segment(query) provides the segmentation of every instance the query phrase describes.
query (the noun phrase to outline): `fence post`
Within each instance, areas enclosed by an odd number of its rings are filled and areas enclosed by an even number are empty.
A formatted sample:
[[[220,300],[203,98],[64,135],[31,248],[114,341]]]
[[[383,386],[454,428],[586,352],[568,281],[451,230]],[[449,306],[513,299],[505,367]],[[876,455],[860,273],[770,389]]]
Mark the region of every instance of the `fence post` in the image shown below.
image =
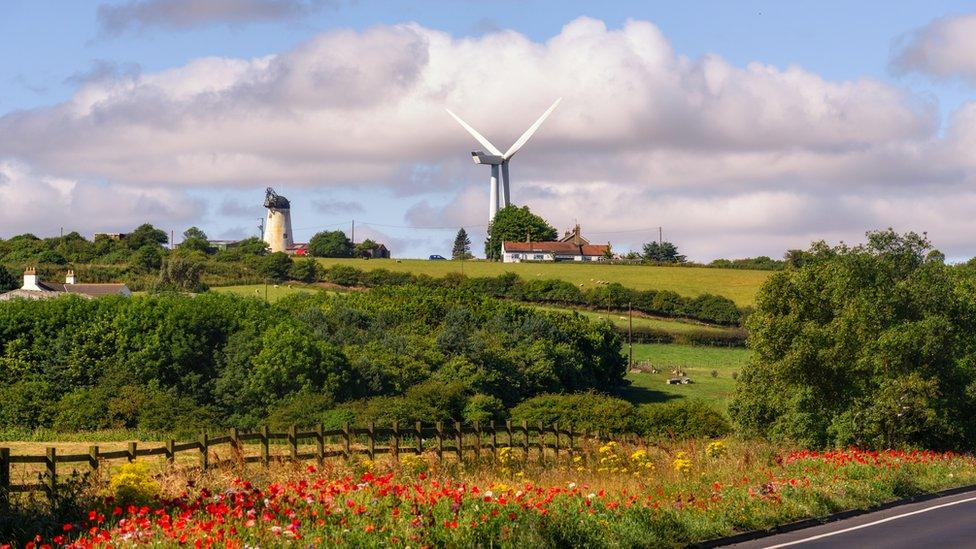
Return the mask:
[[[175,439],[170,439],[166,441],[165,451],[165,455],[167,462],[171,465],[175,462]]]
[[[54,498],[56,487],[56,448],[52,447],[48,447],[46,454],[46,461],[47,479],[46,486],[49,498]]]
[[[489,428],[491,432],[491,456],[493,461],[497,456],[497,432],[496,425],[494,420],[490,420],[489,424]]]
[[[539,459],[540,464],[545,462],[545,439],[546,431],[542,422],[538,422],[539,450],[540,452]]]
[[[344,458],[348,461],[351,455],[351,441],[350,428],[348,423],[344,423],[343,428],[343,450]]]
[[[575,453],[574,450],[575,450],[574,443],[575,430],[573,425],[571,425],[568,434],[568,451],[571,457]]]
[[[506,420],[506,427],[508,442],[508,446],[510,449],[510,451],[514,451],[514,440],[512,424],[511,420]]]
[[[0,509],[5,509],[9,501],[10,473],[10,448],[0,448]]]
[[[439,421],[436,423],[437,439],[437,451],[438,459],[441,460],[443,459],[443,423]]]
[[[480,421],[474,420],[474,425],[476,436],[475,447],[475,451],[476,459],[479,460],[481,459],[482,433],[482,430],[480,426]]]
[[[289,427],[288,432],[288,441],[290,449],[290,457],[292,461],[297,461],[298,449],[297,426],[293,424]]]
[[[460,421],[455,421],[456,439],[456,450],[459,463],[463,461],[463,434],[462,425]]]
[[[521,425],[521,429],[522,427],[524,437],[523,442],[523,447],[524,461],[527,462],[529,455],[529,430],[527,425],[527,421],[522,420]]]
[[[316,425],[316,436],[317,450],[316,448],[318,462],[320,463],[324,462],[325,456],[324,426],[321,422]]]
[[[558,423],[557,421],[553,426],[553,430],[555,438],[555,457],[558,462],[560,447],[560,435]]]
[[[200,466],[203,471],[208,470],[209,460],[209,438],[207,433],[203,432],[200,436],[199,441],[199,455]]]
[[[134,441],[128,443],[128,449],[127,460],[130,462],[134,461],[136,458],[137,443]]]
[[[369,460],[373,461],[375,457],[375,422],[370,420],[368,427],[368,436],[369,440],[368,445],[368,452]]]
[[[397,421],[392,422],[392,432],[393,430],[391,451],[395,461],[399,461],[399,426]]]
[[[416,443],[417,455],[422,455],[423,451],[422,432],[422,425],[420,421],[415,422],[416,439]]]
[[[92,472],[94,472],[98,469],[99,465],[99,446],[89,446],[89,466]]]
[[[229,435],[231,447],[233,452],[238,460],[243,461],[242,449],[241,444],[239,437],[239,430],[235,427],[229,428]]]

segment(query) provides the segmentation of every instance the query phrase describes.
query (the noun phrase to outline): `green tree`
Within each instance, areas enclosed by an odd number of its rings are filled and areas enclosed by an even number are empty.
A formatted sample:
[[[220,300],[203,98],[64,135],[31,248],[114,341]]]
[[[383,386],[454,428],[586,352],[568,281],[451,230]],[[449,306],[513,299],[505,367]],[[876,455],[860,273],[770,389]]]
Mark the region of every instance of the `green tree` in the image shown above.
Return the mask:
[[[353,256],[354,248],[353,244],[343,231],[324,231],[315,234],[309,241],[308,250],[311,255],[317,257],[331,257],[336,258],[349,257]]]
[[[318,262],[312,258],[305,258],[293,262],[288,275],[291,279],[303,282],[310,283],[316,282],[322,274],[322,268]]]
[[[976,275],[965,267],[949,268],[925,237],[912,233],[900,235],[890,230],[868,233],[868,242],[858,246],[814,244],[800,262],[772,275],[758,292],[756,310],[747,320],[752,357],[739,378],[730,408],[731,416],[746,434],[793,441],[813,447],[856,445],[876,448],[905,446],[969,449],[976,440],[976,430],[971,419],[976,411],[976,298]]]
[[[161,247],[154,245],[145,245],[134,252],[130,259],[130,265],[139,272],[154,272],[159,270],[162,266],[164,253]]]
[[[252,360],[252,368],[247,383],[247,391],[266,402],[275,402],[287,396],[299,393],[319,393],[331,396],[341,395],[351,380],[348,361],[339,348],[317,338],[311,331],[297,323],[285,322],[269,329],[262,337],[262,348]]]
[[[645,261],[662,263],[682,263],[686,261],[686,257],[679,254],[676,246],[672,242],[665,241],[663,242],[654,242],[646,243],[643,248],[643,258]]]
[[[375,250],[379,248],[379,243],[378,243],[371,239],[367,239],[362,242],[358,244],[355,244],[354,251],[356,256],[361,257],[366,257],[371,255]]]
[[[203,263],[195,259],[173,253],[164,261],[160,271],[160,276],[154,288],[159,291],[201,292],[207,289],[206,285],[201,282],[201,275],[204,267]]]
[[[0,293],[4,293],[21,287],[21,281],[19,277],[15,277],[8,269],[0,265]]]
[[[471,241],[464,228],[460,228],[455,239],[452,252],[452,259],[457,260],[462,260],[472,258],[471,249]]]
[[[210,253],[214,250],[210,247],[207,235],[200,229],[194,226],[184,231],[183,236],[183,240],[178,247],[184,251],[196,251],[204,253]]]
[[[236,243],[235,248],[244,254],[261,256],[269,254],[267,243],[256,237],[250,237]]]
[[[165,231],[156,228],[152,225],[147,223],[138,227],[130,233],[124,239],[124,243],[130,250],[134,251],[146,245],[150,245],[161,246],[169,241]]]
[[[532,213],[527,206],[520,207],[510,206],[502,209],[496,214],[488,228],[488,239],[485,245],[485,253],[488,260],[501,260],[501,246],[503,241],[524,241],[527,237],[535,241],[551,241],[557,237],[557,231],[544,219]]]
[[[288,279],[293,263],[292,258],[287,254],[283,252],[275,252],[263,257],[260,266],[260,271],[263,276],[269,280],[276,282],[281,282]]]

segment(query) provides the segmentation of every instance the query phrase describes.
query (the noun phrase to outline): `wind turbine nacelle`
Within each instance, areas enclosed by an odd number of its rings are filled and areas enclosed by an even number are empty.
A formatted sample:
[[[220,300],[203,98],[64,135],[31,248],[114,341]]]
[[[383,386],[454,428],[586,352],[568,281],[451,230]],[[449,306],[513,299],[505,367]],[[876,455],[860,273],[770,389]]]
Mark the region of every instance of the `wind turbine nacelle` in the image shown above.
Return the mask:
[[[475,164],[500,165],[504,162],[504,157],[499,155],[489,155],[482,151],[472,151],[472,159]]]

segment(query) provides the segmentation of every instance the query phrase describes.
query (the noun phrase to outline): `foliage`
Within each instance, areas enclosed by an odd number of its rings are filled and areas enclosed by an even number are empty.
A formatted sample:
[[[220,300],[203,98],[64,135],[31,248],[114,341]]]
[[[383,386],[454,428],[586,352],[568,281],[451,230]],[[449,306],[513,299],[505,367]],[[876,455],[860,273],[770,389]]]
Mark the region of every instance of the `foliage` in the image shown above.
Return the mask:
[[[748,320],[753,357],[742,373],[729,411],[745,433],[792,440],[813,447],[854,444],[875,448],[911,446],[934,448],[969,448],[976,440],[976,430],[971,420],[976,409],[976,354],[976,302],[973,297],[976,277],[970,268],[949,268],[925,237],[912,233],[901,235],[890,230],[868,233],[868,242],[859,246],[814,244],[801,261],[772,276],[760,291],[755,313]]]
[[[718,259],[714,260],[707,265],[710,267],[732,269],[742,269],[765,270],[775,271],[783,269],[786,264],[786,260],[774,260],[767,256],[759,256],[754,258],[732,259],[733,260],[723,259]]]
[[[124,506],[133,505],[144,505],[153,503],[160,493],[160,484],[153,478],[149,465],[144,461],[134,461],[121,465],[116,473],[112,475],[110,482],[110,489],[117,503]]]
[[[207,292],[192,297],[168,292],[129,299],[113,297],[95,300],[70,297],[34,302],[18,300],[0,303],[0,428],[56,428],[60,430],[123,428],[188,432],[210,425],[254,427],[269,417],[294,417],[319,399],[336,408],[319,407],[321,416],[310,412],[307,419],[326,422],[373,417],[379,422],[472,418],[501,418],[503,409],[545,391],[611,390],[620,384],[626,371],[618,334],[608,325],[569,315],[535,311],[511,303],[487,299],[448,288],[405,286],[339,295],[317,294],[292,295],[273,305],[257,300]]]
[[[268,280],[276,282],[282,282],[287,279],[292,268],[293,264],[292,258],[284,252],[275,252],[261,258],[260,273]]]
[[[523,241],[529,238],[535,241],[551,241],[557,237],[557,231],[544,219],[532,213],[527,206],[519,207],[512,205],[498,210],[488,228],[488,238],[485,244],[485,253],[487,260],[501,260],[501,246],[503,241]]]
[[[191,227],[183,232],[183,240],[179,246],[181,250],[189,252],[194,251],[202,253],[208,253],[212,251],[206,234],[200,229],[196,227]]]
[[[467,233],[463,227],[458,232],[455,239],[452,250],[452,259],[457,260],[464,260],[473,257],[471,253],[471,241]]]
[[[288,273],[288,278],[307,283],[312,283],[317,281],[321,277],[323,269],[318,262],[311,258],[306,258],[293,261]]]
[[[682,263],[686,261],[685,256],[678,253],[677,247],[672,243],[667,241],[657,242],[652,242],[644,244],[643,249],[643,258],[645,261],[659,263]]]
[[[725,436],[731,432],[731,426],[726,418],[703,401],[694,399],[683,399],[661,404],[645,404],[638,407],[635,422],[635,430],[649,437],[677,439],[694,438],[711,438]]]
[[[382,270],[362,271],[349,265],[334,265],[324,270],[323,276],[326,281],[343,286],[359,286],[376,287],[413,284],[435,288],[445,287],[469,294],[531,302],[565,305],[580,305],[596,309],[625,311],[631,308],[635,311],[664,316],[681,317],[732,326],[739,324],[743,314],[734,302],[724,297],[706,294],[693,298],[684,297],[670,291],[636,290],[615,283],[583,289],[560,279],[539,279],[526,281],[511,273],[493,277],[466,277],[456,274],[435,278]],[[732,335],[731,340],[742,339]]]
[[[0,293],[4,293],[21,287],[21,280],[7,269],[0,264]]]
[[[206,290],[206,285],[201,282],[201,275],[203,268],[203,263],[196,257],[172,254],[164,261],[160,271],[160,276],[153,290],[158,291],[199,292]]]
[[[124,237],[123,242],[130,250],[137,250],[147,245],[158,246],[168,243],[169,240],[165,232],[156,228],[150,224],[146,223],[141,225]]]
[[[580,431],[625,432],[632,432],[634,425],[634,406],[625,400],[592,393],[562,395],[552,394],[538,396],[523,402],[511,410],[511,420],[516,423],[524,421],[531,425],[551,425],[557,423],[567,426],[571,426]]]
[[[353,256],[354,246],[352,242],[343,231],[325,231],[317,233],[310,239],[308,246],[308,250],[311,255],[317,257],[336,257],[340,258]]]

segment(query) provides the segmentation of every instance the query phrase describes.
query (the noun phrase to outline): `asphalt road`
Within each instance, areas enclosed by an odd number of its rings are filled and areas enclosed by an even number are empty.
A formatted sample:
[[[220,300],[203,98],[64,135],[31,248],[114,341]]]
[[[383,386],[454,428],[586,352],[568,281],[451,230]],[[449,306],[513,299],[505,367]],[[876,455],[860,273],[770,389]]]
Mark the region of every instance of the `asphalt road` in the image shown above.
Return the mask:
[[[760,548],[796,547],[805,549],[822,548],[894,549],[909,548],[951,548],[976,547],[976,490],[926,501],[912,503],[825,524],[728,546],[747,549]]]

